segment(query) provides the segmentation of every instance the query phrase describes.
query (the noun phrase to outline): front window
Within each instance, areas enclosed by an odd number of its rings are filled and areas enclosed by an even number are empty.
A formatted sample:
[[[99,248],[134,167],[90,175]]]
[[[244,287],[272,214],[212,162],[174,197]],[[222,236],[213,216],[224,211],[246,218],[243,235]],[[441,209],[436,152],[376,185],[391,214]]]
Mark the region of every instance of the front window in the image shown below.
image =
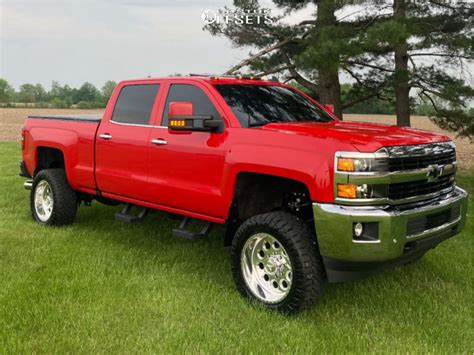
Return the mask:
[[[191,102],[193,105],[193,115],[202,116],[210,115],[215,119],[220,119],[220,116],[214,106],[205,92],[196,86],[188,84],[172,84],[169,91],[165,105],[162,122],[162,126],[167,126],[169,115],[169,104],[172,102]]]
[[[233,112],[239,121],[242,127],[250,127],[261,126],[270,123],[295,122],[326,122],[334,120],[331,116],[307,98],[296,91],[287,87],[272,85],[232,84],[216,84],[215,87],[222,96]]]

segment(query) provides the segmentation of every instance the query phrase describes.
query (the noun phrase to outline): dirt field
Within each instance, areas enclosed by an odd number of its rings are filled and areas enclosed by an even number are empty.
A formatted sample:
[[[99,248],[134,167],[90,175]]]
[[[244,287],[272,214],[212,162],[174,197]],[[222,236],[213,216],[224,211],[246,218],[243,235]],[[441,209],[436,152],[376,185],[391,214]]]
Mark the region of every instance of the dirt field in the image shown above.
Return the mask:
[[[21,129],[24,123],[25,118],[29,115],[51,115],[74,114],[92,114],[101,113],[103,110],[90,110],[68,109],[53,109],[31,108],[0,108],[0,141],[14,141],[20,139]]]
[[[20,136],[20,130],[26,117],[32,114],[49,114],[53,115],[68,114],[93,114],[103,112],[99,110],[56,109],[12,108],[0,108],[0,141],[12,141],[19,140]],[[474,155],[474,144],[471,144],[468,139],[463,139],[455,138],[456,134],[452,133],[448,133],[442,130],[433,123],[427,117],[419,116],[412,116],[412,127],[435,132],[443,133],[455,140],[457,146],[459,166],[462,168],[469,168],[474,166],[473,159],[471,159]],[[387,124],[395,124],[395,117],[388,115],[352,115],[346,114],[345,120],[373,122]]]

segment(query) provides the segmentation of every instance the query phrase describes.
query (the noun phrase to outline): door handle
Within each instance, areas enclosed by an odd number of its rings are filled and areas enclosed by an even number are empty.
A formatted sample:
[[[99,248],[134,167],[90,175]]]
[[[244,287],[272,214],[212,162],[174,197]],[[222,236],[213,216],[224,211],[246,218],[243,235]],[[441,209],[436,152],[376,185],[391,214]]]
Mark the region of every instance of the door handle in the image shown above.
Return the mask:
[[[101,134],[98,136],[102,139],[106,140],[110,140],[112,139],[112,135],[111,135],[107,133],[103,134]]]
[[[167,141],[163,139],[152,139],[151,142],[152,144],[159,145],[167,145]]]

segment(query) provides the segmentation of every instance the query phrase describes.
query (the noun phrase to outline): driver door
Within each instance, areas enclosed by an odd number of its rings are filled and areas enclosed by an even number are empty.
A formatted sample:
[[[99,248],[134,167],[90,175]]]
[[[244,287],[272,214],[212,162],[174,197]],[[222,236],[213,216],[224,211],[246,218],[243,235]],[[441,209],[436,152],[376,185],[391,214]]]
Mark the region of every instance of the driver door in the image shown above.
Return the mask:
[[[223,119],[217,104],[206,87],[197,83],[179,83],[170,84],[162,112],[161,126],[152,128],[149,146],[149,168],[148,191],[149,198],[154,202],[164,206],[220,218],[226,215],[222,183],[225,161],[225,145],[226,133],[225,128],[222,133],[191,131],[172,131],[167,128],[170,102],[182,102],[193,103],[193,115],[210,115],[215,119]]]

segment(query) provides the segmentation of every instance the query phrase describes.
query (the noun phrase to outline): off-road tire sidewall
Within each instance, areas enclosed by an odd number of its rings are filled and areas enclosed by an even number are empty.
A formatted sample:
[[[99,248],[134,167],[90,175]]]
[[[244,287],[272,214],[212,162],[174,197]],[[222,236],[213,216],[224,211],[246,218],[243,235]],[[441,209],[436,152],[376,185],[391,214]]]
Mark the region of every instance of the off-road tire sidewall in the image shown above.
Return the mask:
[[[315,236],[305,224],[294,216],[285,212],[273,212],[252,217],[243,223],[239,228],[233,240],[231,250],[232,272],[237,289],[246,298],[261,303],[267,308],[288,314],[294,314],[310,307],[319,299],[322,292],[326,277],[323,264],[319,252]],[[248,287],[242,273],[241,262],[241,252],[248,238],[258,233],[268,233],[278,240],[287,252],[292,266],[293,280],[291,288],[287,296],[278,303],[266,303],[256,298]]]
[[[35,176],[32,187],[30,197],[30,206],[33,219],[38,223],[53,226],[67,225],[74,222],[78,206],[78,201],[76,193],[71,188],[68,182],[65,171],[62,169],[47,169],[41,171]],[[53,196],[53,209],[50,218],[46,221],[39,220],[35,208],[35,193],[37,186],[42,180],[47,181],[51,188]]]

